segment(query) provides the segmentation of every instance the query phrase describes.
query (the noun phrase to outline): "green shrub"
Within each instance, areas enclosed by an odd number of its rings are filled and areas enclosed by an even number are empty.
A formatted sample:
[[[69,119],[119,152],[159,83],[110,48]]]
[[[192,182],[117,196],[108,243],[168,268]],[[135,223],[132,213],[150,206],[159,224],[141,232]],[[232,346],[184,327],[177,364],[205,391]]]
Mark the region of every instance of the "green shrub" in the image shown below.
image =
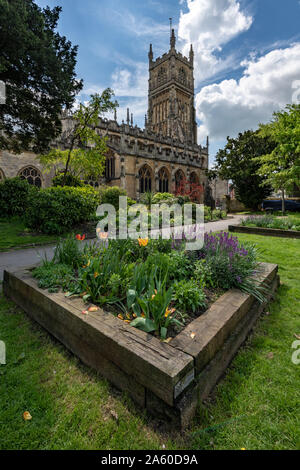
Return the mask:
[[[28,205],[30,195],[34,195],[38,192],[38,188],[30,185],[27,181],[18,177],[6,179],[0,184],[0,206],[1,210],[0,217],[10,217],[19,215],[23,215]]]
[[[183,312],[189,312],[191,311],[196,312],[200,308],[206,307],[206,303],[205,294],[202,288],[193,280],[182,280],[175,283],[174,286],[173,299],[175,303],[176,308]]]
[[[169,193],[157,193],[153,196],[152,200],[152,204],[158,204],[165,203],[169,205],[171,205],[179,202],[178,201],[178,200],[173,194]]]
[[[114,206],[116,210],[119,210],[119,197],[122,196],[126,196],[127,194],[125,190],[120,188],[116,186],[112,187],[104,187],[100,188],[100,196],[101,204],[110,204]]]
[[[25,222],[28,228],[43,232],[49,234],[60,234],[70,230],[79,224],[91,220],[95,215],[96,210],[99,203],[99,195],[91,186],[86,186],[82,188],[62,187],[54,187],[40,190],[38,195],[34,194],[30,195],[28,207],[25,214]]]
[[[58,292],[61,287],[65,291],[71,287],[71,283],[74,282],[74,275],[72,267],[64,264],[55,264],[52,262],[44,261],[43,265],[37,268],[33,272],[33,277],[39,280],[38,284],[39,288],[47,289],[51,292]]]
[[[52,186],[55,187],[61,186],[76,187],[83,187],[84,185],[83,181],[80,180],[80,178],[75,176],[70,173],[67,173],[66,178],[64,184],[64,174],[62,174],[55,176],[52,180]]]

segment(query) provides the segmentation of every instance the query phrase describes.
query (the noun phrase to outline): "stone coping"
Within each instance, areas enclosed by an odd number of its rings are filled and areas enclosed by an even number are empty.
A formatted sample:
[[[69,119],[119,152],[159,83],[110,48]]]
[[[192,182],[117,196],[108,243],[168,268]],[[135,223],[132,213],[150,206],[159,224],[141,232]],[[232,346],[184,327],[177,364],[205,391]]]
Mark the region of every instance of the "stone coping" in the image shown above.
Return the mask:
[[[37,282],[32,276],[32,267],[4,271],[3,292],[23,309],[31,318],[37,322],[86,364],[99,372],[118,388],[129,393],[135,402],[155,415],[161,416],[177,427],[183,428],[187,426],[195,412],[199,398],[205,398],[223,374],[234,355],[251,330],[255,321],[267,304],[259,304],[252,296],[235,289],[230,290],[221,297],[202,315],[192,322],[179,334],[168,343],[133,327],[100,308],[95,312],[86,314],[81,313],[88,308],[81,298],[68,298],[62,293],[51,293],[38,287]],[[269,288],[269,300],[278,285],[277,265],[262,263],[258,280]]]

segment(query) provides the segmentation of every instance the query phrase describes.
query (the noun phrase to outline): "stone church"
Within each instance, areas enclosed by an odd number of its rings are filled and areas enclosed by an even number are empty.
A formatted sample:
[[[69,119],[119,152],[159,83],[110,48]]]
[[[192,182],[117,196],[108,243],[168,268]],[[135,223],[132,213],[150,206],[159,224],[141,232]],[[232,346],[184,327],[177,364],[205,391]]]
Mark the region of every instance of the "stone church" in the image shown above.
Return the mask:
[[[194,55],[192,45],[188,59],[176,50],[176,37],[173,29],[170,36],[170,50],[155,60],[151,44],[149,52],[149,75],[148,112],[145,118],[145,129],[133,125],[133,118],[128,109],[126,122],[118,123],[116,111],[113,120],[99,119],[98,131],[100,135],[108,136],[105,175],[101,178],[91,178],[86,182],[96,187],[102,184],[123,187],[131,198],[138,199],[145,191],[162,192],[175,192],[182,180],[200,185],[207,189],[206,171],[208,167],[208,137],[206,147],[197,144],[197,128],[194,103]],[[0,178],[20,176],[32,184],[42,187],[50,186],[53,175],[43,173],[43,169],[34,154],[26,153],[14,156],[3,150],[0,154]],[[70,117],[62,116],[63,132],[58,145],[63,145],[64,133],[70,124]],[[199,201],[203,202],[204,192],[199,196]]]

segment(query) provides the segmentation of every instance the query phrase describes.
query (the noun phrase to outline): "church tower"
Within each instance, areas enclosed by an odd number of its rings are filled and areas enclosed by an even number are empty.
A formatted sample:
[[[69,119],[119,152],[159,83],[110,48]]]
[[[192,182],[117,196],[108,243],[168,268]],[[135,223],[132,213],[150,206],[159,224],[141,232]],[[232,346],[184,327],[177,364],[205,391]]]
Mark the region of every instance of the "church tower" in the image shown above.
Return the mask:
[[[172,29],[170,37],[170,50],[161,57],[153,60],[152,44],[150,44],[149,56],[149,82],[148,105],[148,113],[147,128],[151,131],[158,134],[179,139],[182,142],[197,143],[197,126],[195,117],[194,96],[194,54],[192,44],[190,49],[189,58],[185,57],[175,49],[176,41],[174,29]]]

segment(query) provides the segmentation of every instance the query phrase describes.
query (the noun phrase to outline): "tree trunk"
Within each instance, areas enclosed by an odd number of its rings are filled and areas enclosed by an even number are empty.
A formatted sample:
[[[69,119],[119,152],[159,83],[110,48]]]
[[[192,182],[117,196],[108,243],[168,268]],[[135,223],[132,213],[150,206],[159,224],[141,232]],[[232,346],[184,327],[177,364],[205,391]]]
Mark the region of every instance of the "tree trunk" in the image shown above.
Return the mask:
[[[285,215],[285,191],[286,190],[282,189],[282,215]]]

